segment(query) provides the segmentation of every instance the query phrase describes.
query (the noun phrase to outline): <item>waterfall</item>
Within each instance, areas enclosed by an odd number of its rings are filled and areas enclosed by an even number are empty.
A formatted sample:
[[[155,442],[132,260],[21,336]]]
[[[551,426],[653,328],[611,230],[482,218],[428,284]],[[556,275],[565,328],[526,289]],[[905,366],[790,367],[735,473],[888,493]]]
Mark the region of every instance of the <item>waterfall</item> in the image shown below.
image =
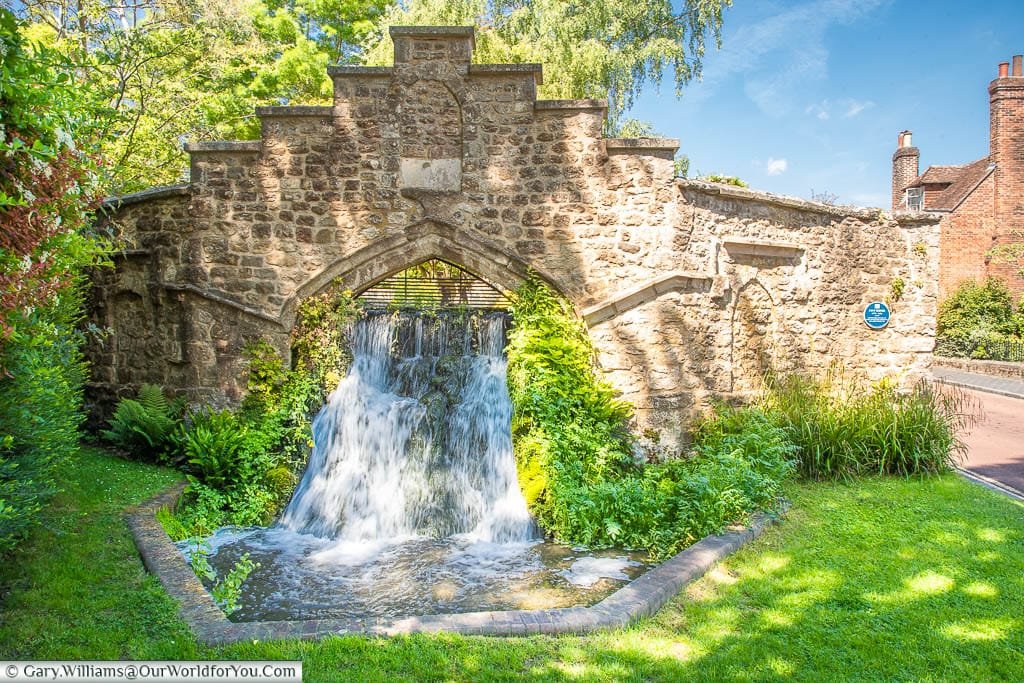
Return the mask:
[[[506,382],[505,331],[509,316],[499,313],[456,314],[376,313],[358,320],[351,331],[352,366],[313,422],[314,447],[307,469],[278,525],[290,530],[345,541],[375,541],[417,536],[440,538],[465,533],[479,540],[502,543],[533,540],[537,535],[517,482],[510,427],[512,409]]]

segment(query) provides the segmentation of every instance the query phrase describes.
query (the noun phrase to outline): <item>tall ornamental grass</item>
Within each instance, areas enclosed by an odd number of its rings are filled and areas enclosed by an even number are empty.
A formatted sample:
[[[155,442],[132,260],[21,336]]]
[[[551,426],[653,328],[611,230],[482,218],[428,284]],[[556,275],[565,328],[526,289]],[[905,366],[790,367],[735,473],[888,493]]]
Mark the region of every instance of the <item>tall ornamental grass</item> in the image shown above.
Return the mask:
[[[770,379],[760,405],[773,422],[781,426],[798,449],[798,473],[807,478],[843,478],[867,474],[905,475],[940,472],[956,464],[964,455],[966,447],[960,436],[974,419],[976,408],[963,392],[953,388],[935,389],[924,380],[908,391],[901,391],[889,380],[868,384],[848,378],[834,369],[822,381],[800,376]]]

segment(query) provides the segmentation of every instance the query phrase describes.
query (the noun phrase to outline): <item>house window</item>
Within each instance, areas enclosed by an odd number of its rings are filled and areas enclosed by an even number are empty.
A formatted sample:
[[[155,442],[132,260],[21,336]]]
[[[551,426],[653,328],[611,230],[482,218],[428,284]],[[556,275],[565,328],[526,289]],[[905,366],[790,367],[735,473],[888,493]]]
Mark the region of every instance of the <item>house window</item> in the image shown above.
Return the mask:
[[[924,189],[920,187],[906,188],[906,208],[910,211],[920,211],[923,209],[924,199]]]

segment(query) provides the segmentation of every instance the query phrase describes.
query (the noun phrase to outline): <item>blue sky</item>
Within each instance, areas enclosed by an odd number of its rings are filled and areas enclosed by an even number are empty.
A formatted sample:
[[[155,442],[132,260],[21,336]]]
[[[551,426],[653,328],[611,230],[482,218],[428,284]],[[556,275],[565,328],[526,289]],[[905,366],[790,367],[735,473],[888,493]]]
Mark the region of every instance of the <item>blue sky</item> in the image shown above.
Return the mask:
[[[672,82],[664,82],[658,94],[652,86],[639,98],[629,116],[650,121],[659,133],[680,139],[680,151],[691,157],[690,174],[722,173],[739,176],[756,189],[806,198],[814,191],[837,194],[841,203],[889,208],[891,160],[899,131],[910,128],[921,151],[921,165],[967,163],[988,154],[988,83],[996,76],[998,63],[1024,52],[1024,0],[994,0],[984,3],[911,0],[811,0],[788,2],[769,0],[738,0],[725,14],[722,50],[709,49],[704,61],[703,80],[685,87],[681,100],[674,99]]]

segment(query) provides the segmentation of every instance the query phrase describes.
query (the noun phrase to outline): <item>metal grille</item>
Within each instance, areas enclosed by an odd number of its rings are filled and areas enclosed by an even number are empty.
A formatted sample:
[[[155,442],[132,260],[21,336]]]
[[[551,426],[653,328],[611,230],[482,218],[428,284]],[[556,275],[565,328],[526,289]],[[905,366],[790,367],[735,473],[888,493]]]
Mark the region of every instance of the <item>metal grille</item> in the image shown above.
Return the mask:
[[[1010,362],[1024,362],[1024,343],[1004,339],[982,338],[974,338],[966,336],[958,336],[942,335],[937,338],[934,353],[937,356],[955,357]]]
[[[438,309],[461,308],[506,310],[511,304],[506,296],[476,276],[455,265],[436,259],[432,259],[382,280],[356,297],[363,307],[369,310],[418,308]]]

